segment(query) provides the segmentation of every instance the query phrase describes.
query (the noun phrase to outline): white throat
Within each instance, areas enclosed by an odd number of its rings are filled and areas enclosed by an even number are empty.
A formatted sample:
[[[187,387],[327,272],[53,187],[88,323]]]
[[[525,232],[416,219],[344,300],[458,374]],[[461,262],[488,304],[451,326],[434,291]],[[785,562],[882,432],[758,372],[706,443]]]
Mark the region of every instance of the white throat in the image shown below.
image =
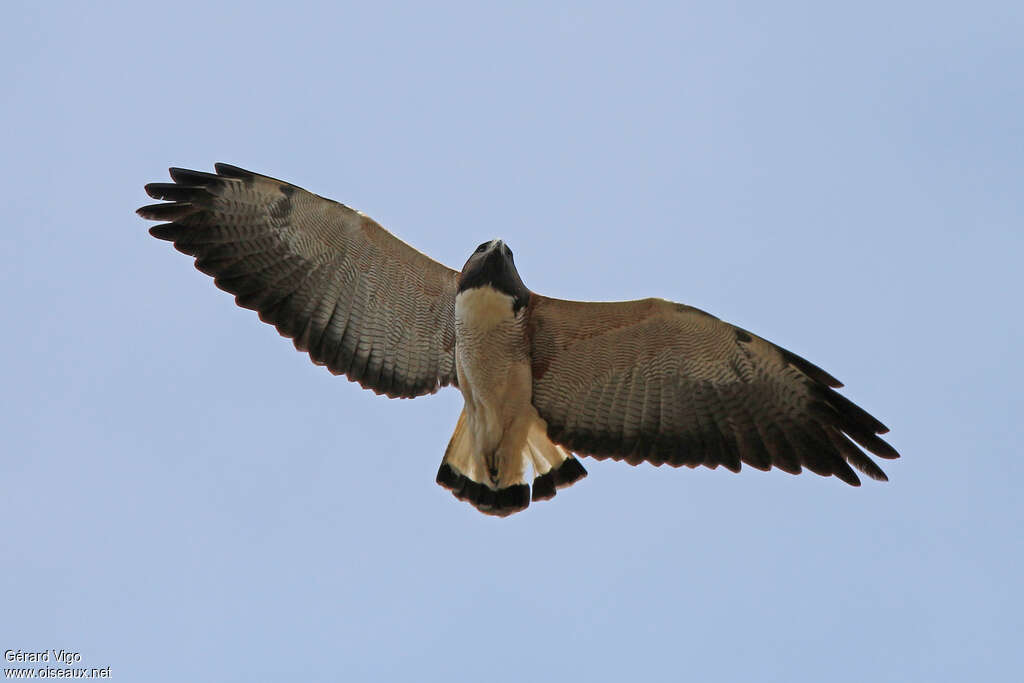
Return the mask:
[[[455,311],[456,323],[461,327],[479,332],[486,332],[503,323],[509,322],[515,318],[513,308],[514,298],[487,285],[463,291],[457,294],[455,302]]]

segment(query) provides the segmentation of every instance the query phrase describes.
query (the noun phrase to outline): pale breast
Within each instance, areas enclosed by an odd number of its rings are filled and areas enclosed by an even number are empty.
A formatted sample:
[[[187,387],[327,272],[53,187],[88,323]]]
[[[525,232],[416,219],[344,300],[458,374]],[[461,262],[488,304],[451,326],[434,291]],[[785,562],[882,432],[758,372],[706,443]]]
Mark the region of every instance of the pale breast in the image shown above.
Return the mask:
[[[457,295],[455,309],[456,356],[460,387],[470,403],[490,403],[504,399],[508,390],[508,384],[513,371],[529,364],[523,331],[525,323],[525,308],[517,316],[513,310],[513,297],[486,286],[463,291]]]

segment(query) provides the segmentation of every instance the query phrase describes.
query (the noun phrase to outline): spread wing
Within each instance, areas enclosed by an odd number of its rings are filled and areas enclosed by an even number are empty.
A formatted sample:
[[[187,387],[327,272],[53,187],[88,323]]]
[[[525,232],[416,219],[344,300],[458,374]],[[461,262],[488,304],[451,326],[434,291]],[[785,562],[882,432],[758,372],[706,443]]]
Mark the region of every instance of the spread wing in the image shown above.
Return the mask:
[[[258,311],[262,321],[273,324],[282,335],[292,338],[297,349],[308,352],[313,361],[368,388],[391,397],[411,397],[434,392],[441,386],[454,383],[454,302],[457,274],[396,238],[368,217],[352,209],[289,184],[225,164],[216,164],[216,174],[173,168],[169,171],[174,182],[145,185],[150,197],[170,202],[140,207],[138,214],[150,220],[171,221],[151,229],[152,236],[171,241],[178,250],[195,257],[197,269],[213,277],[217,286],[235,295],[238,305]]]
[[[695,308],[658,299],[608,303],[572,302],[533,295],[531,317],[533,404],[547,422],[550,439],[578,453],[628,462],[717,467],[740,471],[741,462],[766,471],[773,466],[796,475],[804,467],[820,475],[834,475],[853,486],[860,483],[850,464],[874,479],[886,480],[885,474],[859,447],[883,458],[898,458],[897,451],[876,435],[888,431],[884,425],[834,390],[842,385],[828,373],[800,357]]]

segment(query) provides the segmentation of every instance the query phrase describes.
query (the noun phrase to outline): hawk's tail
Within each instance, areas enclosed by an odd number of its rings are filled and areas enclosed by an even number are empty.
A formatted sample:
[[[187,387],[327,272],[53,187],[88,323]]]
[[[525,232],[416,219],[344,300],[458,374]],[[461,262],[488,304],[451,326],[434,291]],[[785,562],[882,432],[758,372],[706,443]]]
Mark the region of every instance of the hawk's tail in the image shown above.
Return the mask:
[[[556,495],[557,490],[569,486],[587,475],[586,471],[572,453],[548,439],[544,423],[538,420],[530,426],[525,443],[520,454],[520,462],[500,465],[517,468],[516,482],[499,488],[489,473],[483,455],[474,452],[464,409],[460,416],[437,475],[437,483],[452,491],[453,495],[472,504],[483,513],[503,517],[525,509],[531,501],[547,500]],[[524,477],[529,467],[534,473],[532,492]],[[499,481],[509,479],[500,475]]]

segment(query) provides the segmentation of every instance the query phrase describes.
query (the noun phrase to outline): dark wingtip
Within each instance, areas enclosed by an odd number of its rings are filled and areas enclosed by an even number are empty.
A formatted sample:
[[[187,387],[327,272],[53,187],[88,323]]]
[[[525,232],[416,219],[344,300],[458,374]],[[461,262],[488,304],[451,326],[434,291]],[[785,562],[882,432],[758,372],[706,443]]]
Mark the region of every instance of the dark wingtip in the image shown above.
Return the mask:
[[[174,242],[180,235],[180,227],[174,223],[165,223],[152,227],[149,231],[150,235],[158,239]]]
[[[854,471],[844,462],[842,462],[843,467],[839,467],[833,473],[837,478],[853,487],[857,487],[861,486],[861,481]]]
[[[855,441],[862,447],[877,456],[886,459],[897,459],[900,457],[898,452],[888,443],[873,433],[868,432],[860,429],[844,427],[844,431]]]
[[[223,178],[217,175],[205,172],[175,167],[171,167],[169,170],[170,177],[177,183],[183,185],[189,185],[203,187],[218,185],[224,182]]]
[[[194,212],[195,208],[191,203],[185,202],[170,202],[164,203],[147,205],[137,209],[136,212],[140,217],[150,220],[163,221],[171,221],[176,220]]]
[[[848,462],[873,480],[878,481],[887,482],[888,478],[884,471],[873,461],[865,455],[856,447],[851,445],[844,453],[847,458]]]
[[[174,221],[185,217],[198,211],[197,204],[201,205],[211,197],[211,190],[225,183],[223,178],[213,174],[176,167],[172,167],[168,170],[173,183],[160,182],[148,183],[143,187],[147,195],[154,199],[163,200],[164,203],[147,205],[135,210],[138,215],[148,220],[165,221]]]
[[[218,175],[225,177],[244,179],[250,178],[256,175],[255,173],[239,167],[221,162],[216,162],[214,167]]]
[[[188,202],[192,201],[201,195],[210,196],[203,187],[176,183],[149,183],[144,186],[144,189],[149,196],[155,199],[174,202]]]
[[[833,376],[815,364],[781,347],[776,347],[780,350],[785,361],[799,369],[802,372],[814,380],[832,388],[842,388],[843,384]]]

